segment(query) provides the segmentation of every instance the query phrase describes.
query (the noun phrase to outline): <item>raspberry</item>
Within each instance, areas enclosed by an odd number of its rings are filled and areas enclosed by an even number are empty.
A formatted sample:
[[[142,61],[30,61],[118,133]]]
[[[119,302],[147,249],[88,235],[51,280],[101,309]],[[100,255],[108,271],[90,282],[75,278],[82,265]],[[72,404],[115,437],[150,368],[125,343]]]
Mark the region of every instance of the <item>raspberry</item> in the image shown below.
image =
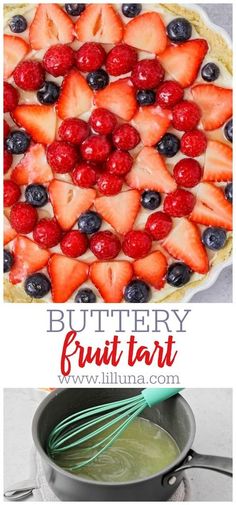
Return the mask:
[[[16,203],[19,199],[21,195],[21,192],[19,186],[14,182],[10,180],[4,180],[4,187],[3,191],[4,195],[4,207],[8,207],[11,206]]]
[[[181,217],[189,215],[192,211],[194,207],[196,200],[195,196],[190,192],[183,189],[178,189],[173,192],[168,194],[165,198],[163,207],[165,212],[170,215],[174,217]]]
[[[34,229],[33,234],[33,239],[40,247],[45,248],[51,248],[57,245],[60,241],[62,237],[62,231],[57,221],[53,217],[53,219],[44,218],[39,221]]]
[[[77,152],[74,146],[62,141],[55,141],[49,145],[47,152],[47,160],[50,165],[55,172],[63,174],[71,171],[77,162],[78,156]]]
[[[84,120],[77,118],[66,118],[61,124],[58,131],[58,134],[61,140],[72,143],[73,144],[79,144],[85,140],[88,136],[90,132],[90,129],[88,125]]]
[[[99,191],[103,194],[108,196],[118,194],[121,190],[123,182],[120,178],[115,175],[108,173],[103,173],[98,179],[97,184]]]
[[[118,149],[126,151],[135,148],[140,141],[140,136],[138,132],[134,127],[129,124],[123,124],[118,127],[117,127],[112,136],[112,139],[114,146]]]
[[[171,108],[183,99],[184,93],[184,91],[180,85],[180,84],[174,81],[164,81],[158,88],[156,94],[156,98],[157,104],[163,108]]]
[[[112,174],[120,176],[127,174],[131,169],[133,164],[133,159],[131,155],[127,152],[118,150],[113,152],[112,152],[107,160],[106,165],[106,167],[109,173]]]
[[[107,56],[106,63],[106,69],[109,74],[113,76],[118,76],[130,72],[133,68],[137,61],[137,55],[136,50],[132,47],[125,44],[118,44],[117,46],[113,47]]]
[[[10,216],[10,222],[13,228],[19,233],[27,234],[32,232],[37,222],[38,216],[36,209],[29,204],[25,202],[17,202],[12,206]]]
[[[167,236],[168,235],[172,228],[172,221],[171,217],[167,214],[163,213],[165,212],[157,211],[159,212],[155,212],[148,217],[145,227],[145,230],[151,235],[154,240],[161,240]]]
[[[173,116],[172,120],[172,124],[175,129],[182,131],[189,131],[194,129],[197,125],[201,117],[201,112],[198,106],[194,102],[190,102],[186,100],[183,100],[174,107],[172,111]]]
[[[4,82],[4,89],[3,93],[4,97],[3,96],[4,106],[4,113],[11,112],[15,109],[18,103],[19,99],[19,95],[17,89],[7,82]]]
[[[31,60],[25,60],[17,65],[16,69],[14,70],[13,77],[15,84],[20,88],[26,91],[34,91],[39,89],[43,85],[45,78],[45,72],[43,67],[40,62],[35,61]]]
[[[126,255],[136,259],[145,257],[149,252],[151,248],[152,244],[152,240],[149,234],[144,231],[132,230],[125,235],[124,240],[122,246],[123,251]]]
[[[72,67],[74,63],[74,52],[72,48],[64,44],[56,44],[58,45],[51,46],[46,52],[43,58],[43,63],[44,67],[47,72],[55,77],[62,76],[69,72]]]
[[[89,123],[92,129],[96,132],[103,135],[106,135],[111,134],[117,124],[117,120],[114,114],[108,110],[103,108],[96,108],[92,113],[89,120]]]
[[[89,72],[97,70],[102,66],[104,62],[106,57],[106,53],[104,49],[100,44],[93,42],[87,42],[80,47],[75,53],[75,61],[76,65],[80,71],[85,72]]]
[[[109,231],[102,231],[96,233],[91,237],[90,242],[90,248],[94,255],[100,260],[110,260],[115,258],[119,253],[121,249],[121,245],[118,237]]]
[[[60,245],[62,252],[67,256],[74,258],[80,256],[86,252],[88,245],[88,241],[87,236],[79,231],[73,230],[67,233],[66,233],[61,242]]]
[[[105,136],[99,135],[92,135],[86,139],[81,145],[81,148],[80,146],[82,156],[85,160],[101,162],[106,160],[111,150],[111,146],[110,142]]]
[[[181,139],[180,148],[181,152],[187,156],[192,157],[197,157],[204,153],[206,149],[207,145],[207,139],[203,131],[199,130],[194,130],[184,134]]]
[[[77,165],[76,165],[71,174],[72,179],[74,184],[79,186],[83,188],[88,188],[92,187],[96,183],[97,177],[97,173],[95,169],[96,165],[91,162],[82,162]]]
[[[139,89],[152,89],[157,87],[164,78],[164,70],[160,63],[157,59],[143,59],[137,63],[133,69],[131,76],[131,79],[134,85]]]
[[[200,182],[202,175],[202,170],[200,164],[195,160],[191,158],[182,159],[174,166],[173,175],[177,184],[184,187],[189,188],[196,186]]]
[[[6,120],[4,119],[3,123],[4,139],[5,140],[8,135],[10,131],[10,127]]]
[[[5,149],[4,150],[4,160],[3,158],[4,166],[4,174],[7,173],[12,164],[13,158],[12,154],[10,153]]]

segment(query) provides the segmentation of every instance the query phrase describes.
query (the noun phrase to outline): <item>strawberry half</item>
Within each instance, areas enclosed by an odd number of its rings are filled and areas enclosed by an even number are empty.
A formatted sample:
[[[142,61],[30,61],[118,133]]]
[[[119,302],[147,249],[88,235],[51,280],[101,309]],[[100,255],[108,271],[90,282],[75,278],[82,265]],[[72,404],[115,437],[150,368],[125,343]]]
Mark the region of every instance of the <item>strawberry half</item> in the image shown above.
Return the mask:
[[[57,105],[58,116],[62,119],[79,116],[90,109],[92,105],[93,95],[92,91],[88,85],[85,79],[77,69],[72,69],[64,79],[62,85],[60,96]]]
[[[161,155],[153,147],[144,147],[139,153],[130,172],[126,175],[126,181],[129,186],[141,190],[150,189],[167,193],[169,193],[175,190],[177,186],[172,176],[169,172]]]
[[[50,252],[46,249],[42,249],[34,242],[28,238],[21,236],[19,236],[15,239],[13,248],[14,258],[14,263],[9,275],[9,279],[12,284],[16,284],[23,281],[28,275],[38,271],[42,269],[48,262],[50,256]]]
[[[203,181],[223,182],[227,182],[232,180],[232,149],[230,146],[218,141],[208,140],[207,148],[205,153],[205,157],[203,177]]]
[[[17,232],[13,229],[8,219],[4,214],[4,226],[3,224],[4,230],[4,245],[8,244],[11,241],[17,236]]]
[[[195,224],[190,222],[187,218],[182,218],[177,221],[174,227],[162,244],[169,254],[175,258],[186,263],[192,270],[201,274],[207,273],[209,269],[208,257],[205,249],[202,243],[199,229]]]
[[[137,104],[135,94],[135,90],[130,80],[126,78],[124,79],[119,79],[114,82],[110,83],[106,88],[97,92],[95,98],[95,103],[97,107],[105,108],[109,110],[124,120],[128,121],[131,120],[135,113],[137,108]]]
[[[87,280],[89,267],[87,264],[65,256],[60,254],[53,254],[50,259],[48,263],[48,270],[51,281],[52,287],[52,299],[54,303],[63,303],[67,301],[71,296],[77,288]]]
[[[125,234],[132,229],[134,223],[138,213],[140,206],[140,193],[136,190],[130,190],[122,192],[117,195],[108,197],[106,196],[100,197],[96,199],[94,204],[97,211],[103,218],[107,222],[115,229],[118,233]]]
[[[4,35],[4,80],[10,77],[16,67],[22,60],[30,50],[30,47],[23,38],[16,36],[8,35]]]
[[[159,290],[164,286],[165,282],[165,277],[167,270],[168,265],[167,264],[167,259],[161,251],[155,251],[150,254],[144,258],[136,260],[133,264],[133,267],[135,275],[150,284],[154,287]]]
[[[57,4],[38,4],[35,15],[29,29],[29,39],[32,49],[37,50],[44,49],[48,47],[59,43],[64,44],[70,43],[73,41],[74,37],[73,33],[74,25],[70,17]]]
[[[132,279],[133,273],[132,265],[127,261],[113,261],[109,262],[95,262],[91,265],[90,270],[90,277],[93,283],[99,291],[101,295],[105,302],[110,303],[118,303],[122,301],[124,289],[131,279]]]
[[[44,146],[41,144],[36,144],[31,146],[27,152],[17,165],[16,165],[11,174],[11,179],[19,185],[27,185],[33,183],[41,184],[46,183],[53,179],[53,174],[51,168],[47,162],[46,154]]]
[[[232,204],[226,199],[222,190],[218,187],[208,182],[204,182],[199,184],[197,194],[197,202],[190,216],[190,219],[200,224],[216,226],[220,226],[228,230],[232,230]]]
[[[192,88],[192,95],[194,100],[200,108],[202,113],[201,120],[204,129],[208,131],[214,130],[218,128],[224,124],[226,120],[232,117],[232,89],[224,88],[210,84],[198,84]]]
[[[124,42],[131,46],[147,52],[154,53],[158,54],[163,52],[166,48],[167,42],[166,30],[163,22],[161,17],[158,13],[152,12],[144,13],[138,16],[133,19],[126,25],[125,29]]]
[[[174,79],[181,84],[183,88],[190,86],[195,80],[202,62],[208,50],[208,45],[205,39],[195,39],[176,45],[171,45],[158,57],[165,70]]]
[[[107,4],[88,4],[83,12],[78,19],[75,25],[75,31],[78,39],[83,42],[92,41],[107,44],[115,44],[121,41],[123,36],[123,24],[121,18],[111,5]]]
[[[96,191],[93,189],[83,189],[79,187],[66,182],[54,179],[49,186],[49,192],[50,198],[54,211],[55,216],[58,222],[63,230],[69,230],[74,224],[82,212],[88,210],[91,206],[96,196]]]
[[[54,107],[45,105],[23,104],[16,107],[12,116],[15,122],[19,125],[25,128],[35,142],[46,144],[50,144],[54,141],[56,133],[56,126],[57,120],[56,113]]]
[[[145,107],[140,107],[138,111],[133,118],[132,122],[133,126],[137,129],[140,135],[142,141],[145,146],[152,146],[158,142],[166,132],[170,124],[172,117],[171,112],[167,109],[163,109],[159,106],[147,106]]]

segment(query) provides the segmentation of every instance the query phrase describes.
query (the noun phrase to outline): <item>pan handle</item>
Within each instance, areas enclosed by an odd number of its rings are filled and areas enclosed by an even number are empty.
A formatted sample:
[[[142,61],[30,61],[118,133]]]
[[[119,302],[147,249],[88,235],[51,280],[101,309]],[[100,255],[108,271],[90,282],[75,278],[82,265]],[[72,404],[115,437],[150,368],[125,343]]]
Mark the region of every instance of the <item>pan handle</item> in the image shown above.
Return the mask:
[[[4,492],[4,496],[7,500],[12,501],[21,501],[27,498],[31,495],[33,494],[34,489],[38,489],[38,487],[34,481],[30,480],[26,480],[26,481],[19,482],[12,486]]]

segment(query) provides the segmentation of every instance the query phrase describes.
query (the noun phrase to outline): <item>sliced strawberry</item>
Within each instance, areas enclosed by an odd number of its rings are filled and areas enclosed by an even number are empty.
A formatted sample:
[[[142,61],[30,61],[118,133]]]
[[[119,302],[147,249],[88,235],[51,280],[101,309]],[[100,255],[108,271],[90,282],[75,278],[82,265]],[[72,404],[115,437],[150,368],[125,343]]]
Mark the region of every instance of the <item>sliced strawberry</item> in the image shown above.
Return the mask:
[[[155,251],[150,254],[144,258],[136,260],[133,264],[134,271],[135,275],[153,286],[157,289],[161,289],[165,283],[165,277],[167,270],[167,261],[165,255],[160,251]]]
[[[42,184],[48,182],[53,179],[53,174],[51,168],[47,162],[47,160],[44,146],[41,144],[36,144],[31,146],[27,152],[17,165],[16,165],[11,174],[11,179],[15,182],[20,185],[27,185],[33,183]]]
[[[34,18],[29,29],[29,39],[32,49],[37,50],[44,49],[48,47],[59,43],[64,44],[71,43],[74,37],[73,32],[74,25],[70,17],[57,4],[38,4]]]
[[[26,129],[32,137],[34,141],[45,144],[49,144],[53,142],[55,138],[56,132],[56,126],[57,120],[56,113],[53,107],[45,105],[26,104],[22,105],[18,105],[14,111],[12,115],[15,122]]]
[[[167,73],[184,87],[184,88],[190,86],[195,80],[202,62],[208,50],[208,43],[203,39],[194,39],[177,45],[170,45],[159,57],[159,59]]]
[[[8,219],[4,214],[4,245],[8,244],[11,241],[16,237],[17,233],[12,227]]]
[[[126,181],[129,186],[140,190],[149,189],[160,191],[166,193],[174,191],[177,186],[175,181],[169,172],[161,155],[153,147],[144,147],[139,153],[130,172],[126,175]]]
[[[145,146],[152,146],[157,143],[166,132],[170,124],[172,117],[171,112],[167,109],[163,109],[159,106],[148,106],[144,107],[140,107],[138,111],[133,118],[132,123],[138,131],[140,135],[142,141]]]
[[[13,266],[9,275],[9,279],[12,284],[16,284],[23,281],[29,274],[33,273],[42,269],[48,262],[50,256],[50,252],[46,249],[42,249],[34,242],[28,238],[22,236],[18,236],[15,240],[13,249],[14,255],[14,262]]]
[[[186,217],[178,220],[173,228],[163,243],[164,248],[175,258],[184,262],[194,271],[203,274],[207,273],[209,269],[208,258],[206,251],[202,243],[199,229],[195,224],[190,222]]]
[[[92,205],[96,195],[96,191],[93,189],[83,189],[79,187],[66,182],[54,179],[49,186],[49,193],[51,202],[54,210],[55,216],[60,225],[63,230],[69,230],[74,224],[82,212],[88,210]]]
[[[132,266],[128,261],[111,261],[109,262],[95,262],[91,265],[90,270],[90,277],[94,285],[96,286],[105,302],[110,303],[118,303],[122,301],[124,289],[131,279],[133,275],[133,271]]]
[[[4,79],[9,78],[13,72],[15,68],[26,55],[30,51],[30,47],[23,38],[16,36],[8,35],[4,35]]]
[[[63,80],[62,87],[60,95],[57,106],[58,114],[61,119],[78,116],[91,109],[93,97],[93,93],[86,81],[79,71],[73,68],[69,73]]]
[[[232,89],[224,88],[217,86],[213,84],[198,84],[192,88],[192,95],[194,100],[200,108],[202,113],[201,120],[204,129],[209,131],[214,130],[218,128],[224,124],[226,120],[232,116]]]
[[[95,97],[95,103],[97,107],[101,107],[105,108],[109,110],[124,120],[129,121],[133,117],[135,113],[137,108],[137,104],[136,100],[134,87],[129,79],[119,79],[114,82],[110,83],[105,89],[98,91]]]
[[[219,225],[223,227],[228,230],[232,230],[232,204],[225,198],[224,193],[221,189],[213,184],[207,182],[203,182],[198,185],[197,198],[197,203],[192,212],[190,216],[190,219],[204,225]]]
[[[115,44],[121,41],[123,36],[123,24],[119,15],[110,4],[88,4],[83,12],[78,19],[75,25],[75,31],[78,39],[83,42],[92,41],[107,44]]]
[[[132,229],[135,220],[139,210],[140,206],[140,193],[136,190],[130,190],[122,192],[117,195],[108,197],[106,196],[100,197],[96,199],[94,204],[97,211],[103,218],[107,222],[115,229],[118,233],[125,234]]]
[[[160,15],[155,12],[147,12],[138,16],[133,19],[126,25],[125,30],[124,41],[129,45],[137,48],[144,51],[157,54],[161,53],[165,50],[167,43],[166,29]]]
[[[203,177],[202,181],[225,182],[232,180],[232,148],[224,143],[212,140],[208,140],[207,147],[205,154],[204,170]]]
[[[189,217],[190,220],[199,224],[203,224],[206,226],[216,226],[224,228],[227,228],[227,224],[228,224],[225,220],[225,218],[221,216],[198,200],[190,216]]]
[[[67,301],[71,296],[75,290],[79,288],[81,284],[85,282],[88,276],[89,266],[85,263],[65,256],[60,254],[53,254],[50,259],[48,263],[48,270],[51,281],[52,287],[52,299],[54,303],[63,303]]]

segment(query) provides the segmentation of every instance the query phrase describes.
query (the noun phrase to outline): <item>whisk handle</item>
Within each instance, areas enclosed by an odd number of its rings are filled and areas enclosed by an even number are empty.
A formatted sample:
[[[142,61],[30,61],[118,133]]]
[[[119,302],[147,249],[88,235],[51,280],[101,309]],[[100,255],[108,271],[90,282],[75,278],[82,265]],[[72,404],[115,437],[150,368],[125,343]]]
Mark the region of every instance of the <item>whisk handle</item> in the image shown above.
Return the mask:
[[[175,395],[184,389],[182,388],[147,388],[142,391],[142,394],[148,406],[151,407]]]

